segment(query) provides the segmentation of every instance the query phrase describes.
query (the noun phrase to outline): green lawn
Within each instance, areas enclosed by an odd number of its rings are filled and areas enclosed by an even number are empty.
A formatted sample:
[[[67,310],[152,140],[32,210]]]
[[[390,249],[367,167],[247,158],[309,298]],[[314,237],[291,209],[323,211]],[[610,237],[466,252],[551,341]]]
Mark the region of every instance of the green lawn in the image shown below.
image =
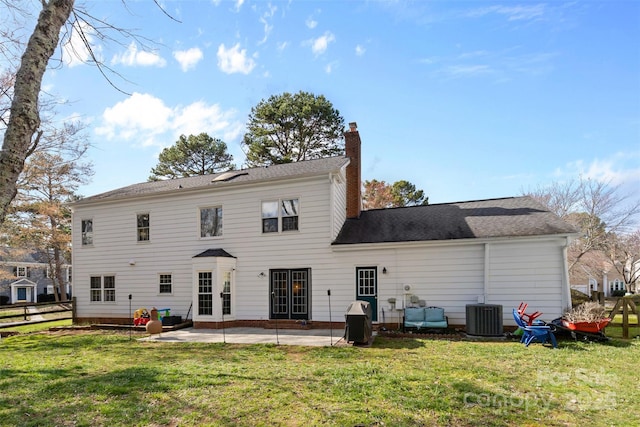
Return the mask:
[[[639,378],[640,340],[612,340],[609,344],[562,341],[557,351],[534,343],[528,348],[516,342],[475,342],[377,337],[372,348],[176,343],[140,342],[125,333],[88,332],[76,332],[35,333],[2,338],[0,345],[0,426],[204,426],[381,426],[466,425],[571,426],[640,425],[637,403],[640,399]]]

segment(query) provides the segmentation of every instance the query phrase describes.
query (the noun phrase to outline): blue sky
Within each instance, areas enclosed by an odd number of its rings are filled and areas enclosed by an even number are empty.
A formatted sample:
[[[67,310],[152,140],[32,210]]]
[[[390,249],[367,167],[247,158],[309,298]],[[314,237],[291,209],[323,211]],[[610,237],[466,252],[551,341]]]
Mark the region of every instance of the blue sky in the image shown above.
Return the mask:
[[[130,96],[117,91],[94,69],[65,54],[66,64],[46,72],[45,89],[71,102],[60,111],[64,116],[79,116],[86,122],[95,172],[92,183],[79,189],[86,196],[146,180],[161,149],[174,144],[180,134],[206,133],[226,141],[238,167],[245,161],[240,144],[251,107],[272,95],[303,90],[327,97],[349,123],[356,120],[363,143],[363,179],[409,180],[425,191],[432,204],[519,195],[522,191],[583,176],[611,182],[640,197],[640,1],[513,1],[493,2],[471,1],[161,1],[167,12],[181,22],[171,20],[149,1],[127,1],[128,10],[118,0],[84,2],[90,13],[120,27],[135,28],[137,33],[153,41],[145,47],[131,40],[119,45],[91,37],[95,53],[127,80],[112,76],[114,82]]]

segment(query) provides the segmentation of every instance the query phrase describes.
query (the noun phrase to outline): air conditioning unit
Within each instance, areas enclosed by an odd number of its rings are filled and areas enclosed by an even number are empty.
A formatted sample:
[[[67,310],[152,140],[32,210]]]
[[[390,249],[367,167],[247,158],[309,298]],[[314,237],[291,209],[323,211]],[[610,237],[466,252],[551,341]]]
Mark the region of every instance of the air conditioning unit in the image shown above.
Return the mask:
[[[466,331],[468,335],[483,336],[499,336],[503,335],[503,305],[481,304],[468,304],[466,307]]]

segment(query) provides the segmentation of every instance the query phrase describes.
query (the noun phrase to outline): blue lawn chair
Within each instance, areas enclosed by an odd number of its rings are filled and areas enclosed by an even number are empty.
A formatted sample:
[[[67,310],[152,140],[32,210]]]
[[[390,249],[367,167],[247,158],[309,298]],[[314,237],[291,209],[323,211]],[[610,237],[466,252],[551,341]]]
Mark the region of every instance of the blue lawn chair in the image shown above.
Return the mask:
[[[533,342],[539,342],[543,344],[548,342],[555,348],[557,348],[557,341],[550,327],[546,325],[527,325],[520,316],[517,309],[513,308],[513,315],[517,325],[523,330],[523,334],[521,340],[527,347]]]

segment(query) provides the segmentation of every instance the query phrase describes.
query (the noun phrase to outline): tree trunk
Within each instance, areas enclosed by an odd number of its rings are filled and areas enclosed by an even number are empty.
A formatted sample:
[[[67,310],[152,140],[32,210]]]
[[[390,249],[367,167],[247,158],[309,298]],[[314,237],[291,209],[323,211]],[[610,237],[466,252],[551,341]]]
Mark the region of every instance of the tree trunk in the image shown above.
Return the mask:
[[[68,19],[73,8],[74,0],[51,0],[42,2],[43,6],[36,25],[22,57],[21,64],[15,76],[14,95],[11,106],[9,121],[5,132],[3,146],[0,155],[0,223],[4,222],[5,215],[8,207],[17,193],[16,182],[23,169],[25,160],[35,147],[38,137],[37,133],[40,125],[40,119],[38,109],[38,100],[43,77],[50,57],[54,54],[59,41],[60,30]]]

